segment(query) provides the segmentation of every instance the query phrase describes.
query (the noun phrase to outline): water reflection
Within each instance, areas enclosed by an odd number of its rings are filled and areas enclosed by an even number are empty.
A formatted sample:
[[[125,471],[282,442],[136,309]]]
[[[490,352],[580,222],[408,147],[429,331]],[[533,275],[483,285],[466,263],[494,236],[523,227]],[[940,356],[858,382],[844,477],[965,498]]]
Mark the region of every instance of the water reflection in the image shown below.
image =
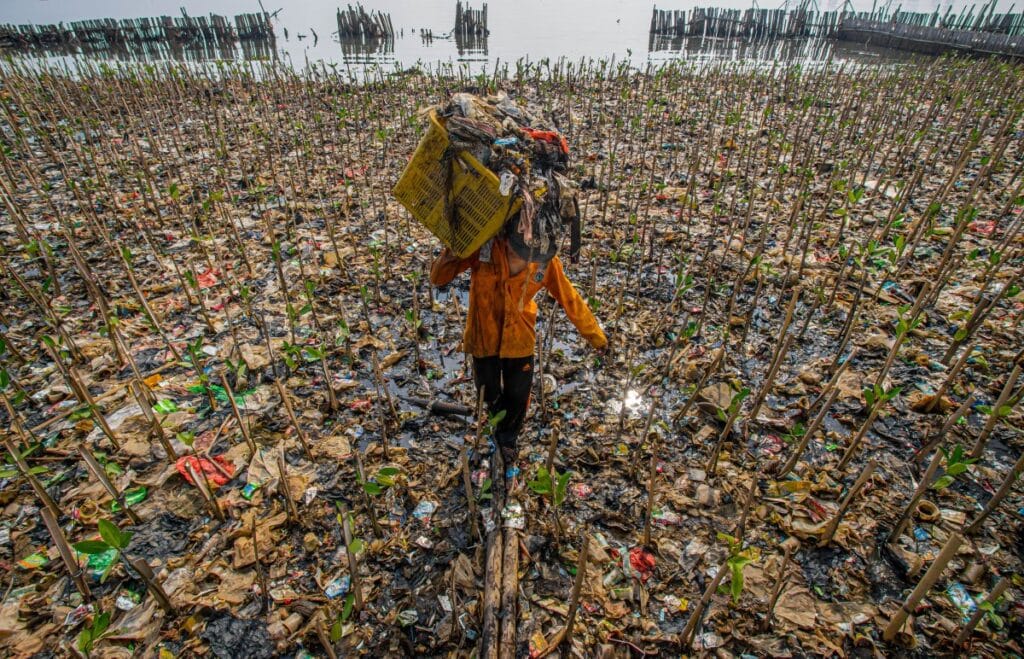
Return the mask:
[[[473,56],[481,56],[485,58],[488,56],[488,37],[467,33],[455,32],[454,36],[457,50],[460,57]]]
[[[806,60],[820,61],[830,59],[836,42],[822,39],[761,39],[755,40],[702,37],[689,37],[651,34],[649,40],[649,52],[653,55],[661,55],[656,59],[696,59],[769,61]]]
[[[244,40],[234,44],[229,44],[201,41],[190,43],[145,42],[104,44],[84,43],[77,45],[56,45],[32,48],[29,52],[34,56],[49,58],[84,57],[90,59],[123,62],[154,62],[171,60],[198,63],[222,60],[228,61],[243,60],[277,60],[277,51],[272,40]]]
[[[364,37],[343,37],[339,39],[343,61],[347,63],[380,63],[394,61],[395,44],[393,38],[383,37]]]

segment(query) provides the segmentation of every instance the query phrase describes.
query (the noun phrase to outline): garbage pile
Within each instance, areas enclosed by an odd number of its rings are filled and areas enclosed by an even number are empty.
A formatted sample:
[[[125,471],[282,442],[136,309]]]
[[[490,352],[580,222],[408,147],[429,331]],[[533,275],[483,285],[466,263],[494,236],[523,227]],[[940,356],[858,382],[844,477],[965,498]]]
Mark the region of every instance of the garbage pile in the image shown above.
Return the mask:
[[[469,93],[455,93],[447,104],[435,108],[438,116],[444,118],[452,151],[466,151],[498,177],[500,194],[505,197],[516,196],[522,200],[521,210],[510,219],[509,239],[524,241],[532,260],[547,261],[556,252],[567,228],[571,231],[570,259],[578,257],[580,236],[577,184],[567,177],[570,152],[567,140],[552,122],[544,117],[539,109],[531,105],[519,106],[504,91],[483,98]]]

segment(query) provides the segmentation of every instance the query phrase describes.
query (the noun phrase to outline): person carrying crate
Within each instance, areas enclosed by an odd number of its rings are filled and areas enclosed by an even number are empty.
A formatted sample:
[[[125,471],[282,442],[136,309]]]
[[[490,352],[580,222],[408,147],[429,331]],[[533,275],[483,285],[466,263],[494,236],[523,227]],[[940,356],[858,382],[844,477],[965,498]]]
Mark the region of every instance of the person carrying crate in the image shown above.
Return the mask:
[[[505,412],[494,433],[505,465],[514,475],[517,452],[517,437],[523,426],[532,388],[536,337],[535,324],[538,309],[533,297],[544,288],[562,307],[579,332],[595,350],[604,352],[609,344],[605,334],[586,303],[565,275],[560,259],[555,254],[557,243],[552,241],[546,250],[537,250],[536,241],[524,239],[522,223],[513,218],[501,233],[467,258],[458,258],[446,246],[432,264],[429,281],[435,286],[445,286],[464,270],[470,270],[470,295],[464,338],[464,350],[471,355],[476,388],[481,391],[491,413]]]

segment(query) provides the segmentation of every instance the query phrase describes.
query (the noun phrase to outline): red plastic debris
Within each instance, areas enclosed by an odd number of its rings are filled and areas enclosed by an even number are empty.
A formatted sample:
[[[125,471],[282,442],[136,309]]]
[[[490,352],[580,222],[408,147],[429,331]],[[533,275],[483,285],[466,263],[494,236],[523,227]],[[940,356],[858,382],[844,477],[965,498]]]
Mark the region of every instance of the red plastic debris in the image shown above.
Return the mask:
[[[211,269],[198,275],[197,280],[201,289],[205,289],[214,286],[217,282],[217,270]]]
[[[972,222],[969,226],[969,229],[974,233],[988,236],[992,234],[996,227],[995,221],[989,220],[985,221],[980,220]]]
[[[225,473],[233,475],[234,465],[226,460],[221,456],[216,456],[211,459],[192,456],[181,456],[176,463],[176,469],[189,484],[195,485],[185,465],[190,465],[193,471],[198,473],[201,468],[206,475],[206,479],[213,487],[219,487],[227,483],[229,479],[212,462],[216,462]]]
[[[366,411],[372,408],[373,402],[369,399],[361,399],[353,401],[349,404],[349,408],[355,411]]]
[[[641,582],[646,582],[650,577],[655,566],[655,556],[649,551],[641,546],[637,546],[630,549],[629,555],[630,565],[639,576]]]

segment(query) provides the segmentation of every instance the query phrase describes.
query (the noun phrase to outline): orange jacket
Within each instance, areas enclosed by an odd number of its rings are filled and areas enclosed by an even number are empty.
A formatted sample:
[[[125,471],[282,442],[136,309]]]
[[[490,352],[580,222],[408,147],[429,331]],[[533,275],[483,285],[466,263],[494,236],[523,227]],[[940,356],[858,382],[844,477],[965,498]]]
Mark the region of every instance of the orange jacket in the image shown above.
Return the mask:
[[[446,250],[432,264],[430,276],[431,283],[436,286],[446,285],[464,270],[471,269],[469,308],[464,337],[464,350],[476,357],[518,358],[533,355],[536,339],[535,325],[538,308],[533,298],[543,287],[557,300],[578,330],[595,349],[602,349],[607,343],[607,339],[586,303],[566,277],[558,256],[554,257],[541,272],[539,264],[529,263],[518,275],[510,276],[506,241],[502,239],[494,239],[490,263],[480,261],[478,252],[464,259],[456,257]],[[526,282],[525,298],[522,292]]]

